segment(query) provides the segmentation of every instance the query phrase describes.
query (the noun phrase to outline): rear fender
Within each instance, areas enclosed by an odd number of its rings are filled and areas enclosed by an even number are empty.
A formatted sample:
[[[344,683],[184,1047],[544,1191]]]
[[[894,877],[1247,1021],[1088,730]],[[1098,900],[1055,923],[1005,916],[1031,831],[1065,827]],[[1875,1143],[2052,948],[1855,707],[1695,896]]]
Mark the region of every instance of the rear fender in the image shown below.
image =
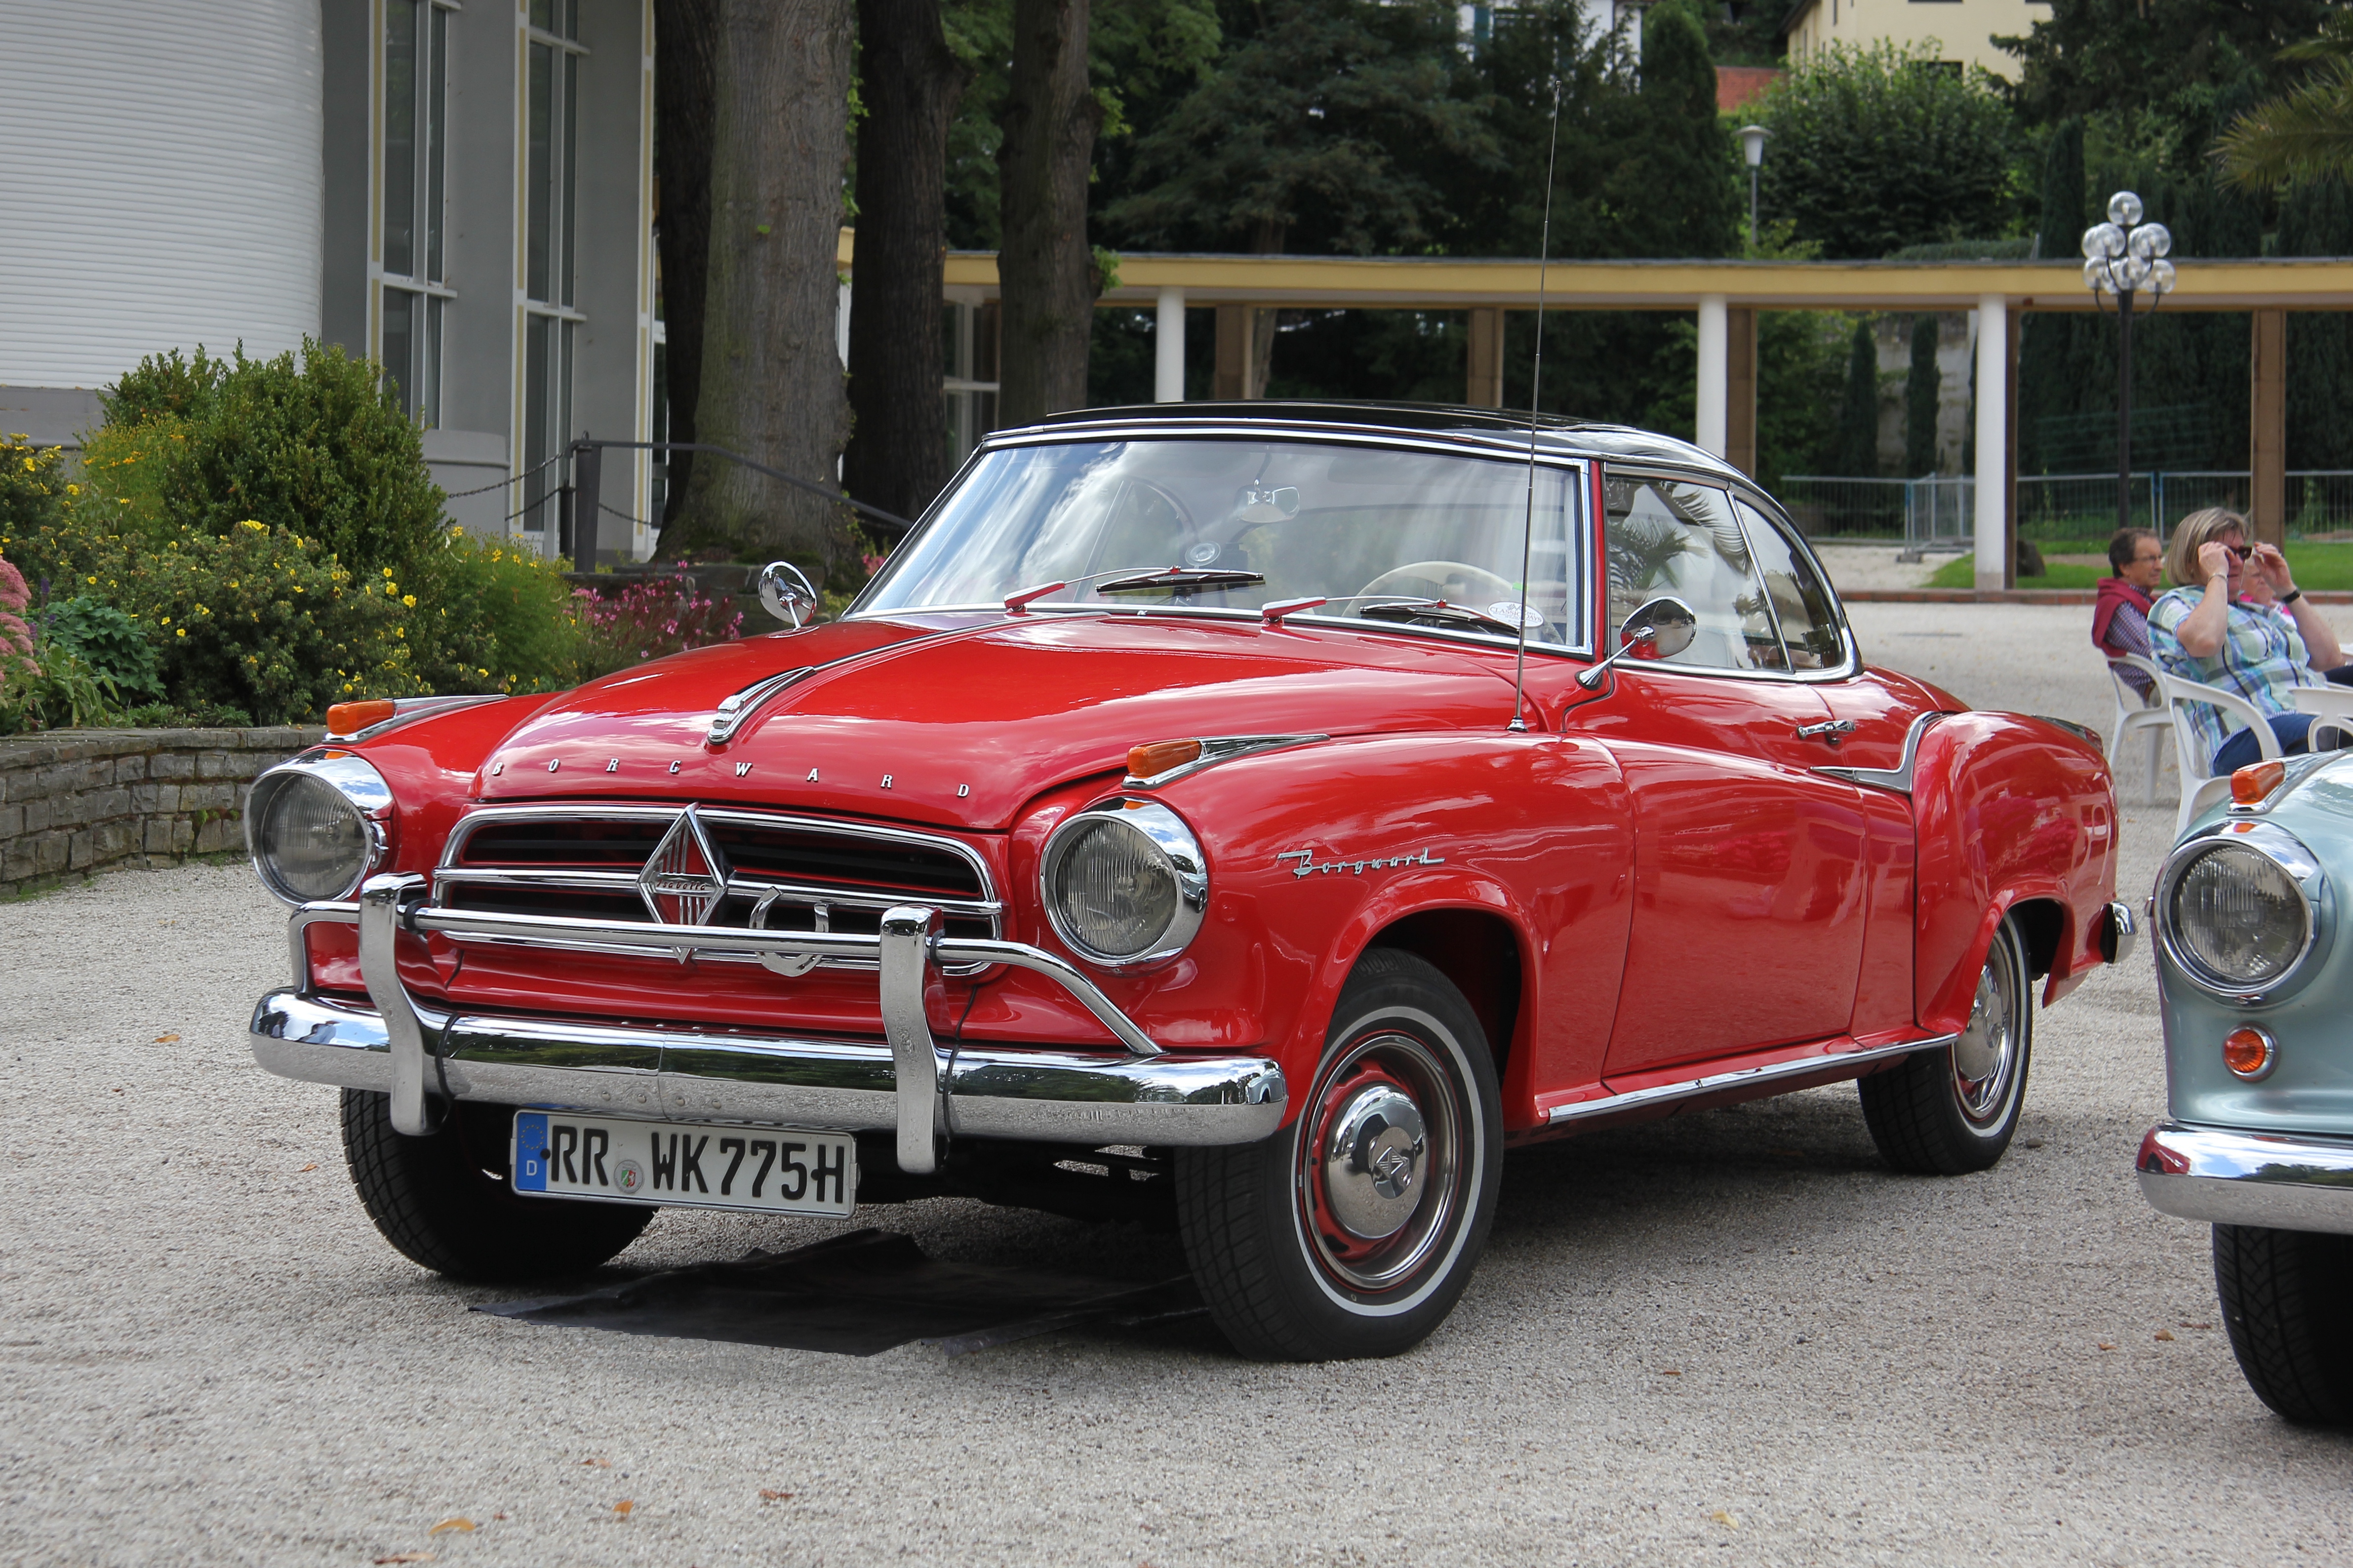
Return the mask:
[[[1915,1006],[1920,1026],[1935,1033],[1953,1032],[1967,1024],[1977,981],[2002,918],[2021,902],[2047,899],[2061,911],[2044,997],[2046,1006],[2072,989],[2097,962],[2097,918],[2115,892],[2116,816],[2110,771],[2096,747],[2055,726],[2020,715],[1972,711],[1948,717],[1928,730],[1917,753],[1914,780],[1917,858]]]

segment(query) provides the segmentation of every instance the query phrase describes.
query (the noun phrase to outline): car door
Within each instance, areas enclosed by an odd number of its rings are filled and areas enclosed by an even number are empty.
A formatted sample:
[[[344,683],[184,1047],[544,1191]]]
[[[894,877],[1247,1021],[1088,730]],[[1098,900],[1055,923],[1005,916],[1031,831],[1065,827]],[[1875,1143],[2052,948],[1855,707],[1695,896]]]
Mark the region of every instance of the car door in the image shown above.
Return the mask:
[[[1627,779],[1635,824],[1635,898],[1628,956],[1603,1075],[1616,1077],[1845,1033],[1852,1012],[1866,923],[1871,830],[1856,785],[1812,770],[1840,763],[1831,710],[1793,662],[1751,535],[1724,489],[1680,479],[1613,472],[1604,483],[1608,626],[1646,599],[1671,593],[1692,606],[1699,625],[1692,644],[1670,659],[1622,659],[1610,695],[1576,710],[1571,722],[1610,745]]]

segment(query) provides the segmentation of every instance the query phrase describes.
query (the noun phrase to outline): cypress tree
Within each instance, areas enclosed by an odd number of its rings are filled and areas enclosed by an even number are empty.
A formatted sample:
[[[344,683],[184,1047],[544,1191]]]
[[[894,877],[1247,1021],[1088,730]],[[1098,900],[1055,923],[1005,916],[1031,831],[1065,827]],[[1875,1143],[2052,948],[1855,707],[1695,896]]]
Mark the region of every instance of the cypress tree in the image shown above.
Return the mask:
[[[2036,473],[2049,471],[2042,429],[2044,416],[2074,411],[2081,390],[2075,384],[2077,341],[2086,328],[2067,315],[2026,316],[2020,326],[2018,465],[2021,472]],[[2036,254],[2044,260],[2078,255],[2085,214],[2083,121],[2071,117],[2053,129],[2045,155]]]
[[[1924,313],[1914,317],[1911,338],[1909,371],[1905,389],[1906,424],[1905,477],[1916,479],[1937,471],[1936,429],[1942,382],[1936,360],[1939,332],[1936,316]]]
[[[2287,318],[2286,449],[2289,467],[2299,468],[2342,468],[2353,467],[2353,331],[2342,312],[2295,312]],[[2342,256],[2353,254],[2353,195],[2339,182],[2298,182],[2282,205],[2278,238],[2281,256]]]
[[[1852,339],[1845,390],[1842,402],[1838,449],[1839,473],[1850,477],[1876,477],[1878,470],[1877,355],[1871,325],[1867,320],[1857,321]]]

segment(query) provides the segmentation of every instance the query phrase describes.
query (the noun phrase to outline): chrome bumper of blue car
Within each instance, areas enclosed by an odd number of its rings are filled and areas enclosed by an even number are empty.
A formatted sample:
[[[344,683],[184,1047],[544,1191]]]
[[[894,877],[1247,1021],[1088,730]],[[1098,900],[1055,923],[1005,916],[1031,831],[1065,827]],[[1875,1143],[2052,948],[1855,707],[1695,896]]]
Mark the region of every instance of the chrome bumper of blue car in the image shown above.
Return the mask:
[[[2353,1234],[2353,1140],[2267,1134],[2191,1127],[2168,1122],[2145,1134],[2135,1166],[2142,1194],[2160,1212],[2194,1221],[2300,1231]]]
[[[428,1095],[676,1120],[723,1121],[847,1131],[893,1131],[900,1167],[917,1175],[935,1169],[941,1137],[1032,1140],[1082,1145],[1213,1146],[1257,1142],[1282,1124],[1288,1091],[1279,1064],[1261,1055],[1166,1055],[1063,958],[1021,943],[941,937],[934,910],[913,906],[890,910],[877,937],[840,936],[495,915],[420,907],[421,878],[374,878],[354,904],[309,904],[294,914],[296,986],[265,995],[251,1020],[250,1041],[259,1065],[282,1077],[388,1093],[396,1129],[423,1132]],[[396,976],[393,951],[401,933],[434,931],[484,940],[643,951],[649,943],[780,957],[865,956],[878,961],[884,1042],[828,1039],[736,1029],[622,1026],[554,1018],[443,1013],[416,1001]],[[939,963],[1007,963],[1047,974],[1103,1020],[1124,1051],[1076,1051],[1060,1047],[937,1045],[922,1002],[930,965]],[[309,994],[301,930],[322,920],[358,925],[362,971],[374,1007]]]

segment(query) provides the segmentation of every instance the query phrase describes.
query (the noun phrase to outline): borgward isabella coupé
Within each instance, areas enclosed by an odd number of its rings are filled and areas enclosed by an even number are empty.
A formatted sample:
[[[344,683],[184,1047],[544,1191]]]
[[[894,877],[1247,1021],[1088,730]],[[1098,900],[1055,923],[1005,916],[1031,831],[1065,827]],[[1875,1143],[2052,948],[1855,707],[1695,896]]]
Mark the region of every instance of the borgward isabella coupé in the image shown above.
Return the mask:
[[[2035,1013],[2132,945],[2136,922],[2114,899],[2116,807],[2100,747],[2073,724],[1972,710],[1930,684],[1864,665],[1833,591],[1786,513],[1739,473],[1685,443],[1627,429],[1457,410],[1261,403],[1077,414],[991,437],[839,621],[802,627],[807,584],[778,565],[763,586],[789,629],[670,657],[557,694],[339,709],[328,742],[259,779],[247,817],[258,873],[291,907],[292,984],[260,1001],[250,1039],[270,1072],[340,1087],[351,1171],[371,1216],[409,1258],[460,1278],[545,1278],[600,1264],[670,1205],[822,1215],[939,1194],[1173,1223],[1216,1322],[1244,1354],[1296,1359],[1392,1354],[1430,1334],[1464,1290],[1493,1216],[1507,1146],[1852,1079],[1876,1144],[1899,1170],[1959,1174],[1997,1162],[2019,1121]]]

